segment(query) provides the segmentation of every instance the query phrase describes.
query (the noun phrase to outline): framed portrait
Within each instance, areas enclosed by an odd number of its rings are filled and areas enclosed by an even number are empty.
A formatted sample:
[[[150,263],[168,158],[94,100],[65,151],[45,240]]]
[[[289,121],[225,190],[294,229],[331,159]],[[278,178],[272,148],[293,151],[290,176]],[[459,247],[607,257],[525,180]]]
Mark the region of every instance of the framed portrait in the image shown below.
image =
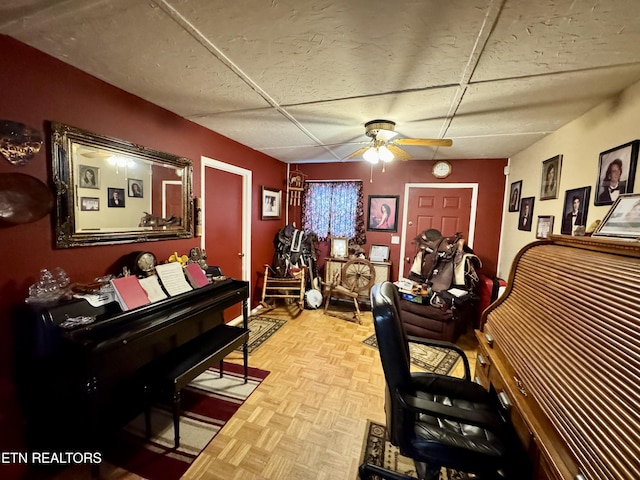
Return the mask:
[[[619,146],[601,153],[599,157],[599,162],[597,182],[594,205],[612,205],[621,194],[633,193],[633,191],[640,140],[633,141]]]
[[[82,188],[87,188],[100,189],[100,169],[96,167],[84,165],[79,165],[79,186]]]
[[[80,203],[81,211],[99,211],[100,201],[99,197],[80,197]]]
[[[516,212],[519,210],[521,194],[522,190],[522,180],[515,182],[511,183],[510,189],[509,200],[509,205],[508,212]]]
[[[520,211],[518,225],[518,230],[528,231],[532,231],[533,215],[535,197],[527,197],[521,199],[520,204]]]
[[[586,227],[590,197],[591,186],[573,189],[566,191],[565,195],[564,208],[562,215],[561,234],[568,235],[584,234],[584,230]]]
[[[556,199],[558,196],[558,191],[560,180],[560,174],[562,162],[562,155],[558,155],[554,157],[546,160],[542,164],[540,200]]]
[[[623,194],[618,197],[603,220],[598,226],[593,235],[636,239],[640,238],[640,194]]]
[[[553,232],[554,216],[544,215],[546,216],[538,216],[538,221],[536,231],[536,238],[541,239],[547,239]]]
[[[336,237],[331,239],[331,245],[330,256],[334,258],[346,258],[348,253],[348,239],[345,237]]]
[[[399,196],[370,195],[368,198],[367,230],[374,231],[397,232]]]
[[[108,207],[113,208],[125,208],[125,188],[116,188],[110,187],[106,190],[108,190],[108,196],[107,203]]]
[[[390,248],[388,245],[384,245],[372,244],[370,248],[369,260],[373,262],[387,262],[389,259]]]
[[[261,187],[261,220],[277,220],[281,218],[282,201],[282,191],[265,187]]]
[[[128,179],[128,196],[130,197],[143,198],[143,181],[138,179]]]

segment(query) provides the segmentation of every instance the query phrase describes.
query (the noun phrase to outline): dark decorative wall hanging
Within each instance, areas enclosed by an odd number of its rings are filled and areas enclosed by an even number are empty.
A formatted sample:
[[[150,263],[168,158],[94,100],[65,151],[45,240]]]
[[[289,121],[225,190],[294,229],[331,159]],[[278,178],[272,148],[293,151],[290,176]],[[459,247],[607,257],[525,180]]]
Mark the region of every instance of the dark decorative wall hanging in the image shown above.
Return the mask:
[[[12,165],[22,166],[26,165],[39,151],[43,143],[42,134],[37,130],[17,122],[6,120],[0,120],[0,154],[8,160]]]

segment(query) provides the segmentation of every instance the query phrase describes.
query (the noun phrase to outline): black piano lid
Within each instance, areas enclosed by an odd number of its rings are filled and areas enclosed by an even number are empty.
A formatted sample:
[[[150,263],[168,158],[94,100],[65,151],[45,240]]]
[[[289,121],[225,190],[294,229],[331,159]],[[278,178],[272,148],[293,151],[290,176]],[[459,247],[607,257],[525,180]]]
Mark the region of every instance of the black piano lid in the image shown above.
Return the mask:
[[[78,344],[93,344],[94,347],[103,342],[114,343],[120,341],[125,336],[137,336],[161,323],[169,322],[190,309],[196,311],[216,302],[225,301],[224,291],[231,290],[230,295],[235,296],[235,290],[241,287],[246,287],[248,296],[248,282],[228,278],[194,290],[128,311],[122,311],[116,301],[95,308],[83,299],[76,299],[65,301],[49,307],[39,306],[32,307],[37,317],[36,325],[37,351],[42,355],[47,355],[58,341],[63,338]],[[96,322],[71,329],[63,329],[59,325],[70,317],[85,316],[95,316]]]

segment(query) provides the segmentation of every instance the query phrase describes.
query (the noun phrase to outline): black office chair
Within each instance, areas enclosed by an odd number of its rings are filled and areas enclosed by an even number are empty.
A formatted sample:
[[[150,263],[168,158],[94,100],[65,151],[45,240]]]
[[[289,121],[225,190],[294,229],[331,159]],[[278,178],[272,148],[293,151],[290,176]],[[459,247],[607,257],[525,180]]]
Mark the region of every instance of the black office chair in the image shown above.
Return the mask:
[[[510,450],[511,446],[518,443],[513,439],[513,432],[505,422],[492,396],[479,385],[471,381],[469,363],[464,351],[452,343],[407,336],[400,315],[398,292],[392,283],[375,284],[370,295],[377,341],[386,380],[386,398],[387,434],[391,443],[399,448],[401,454],[413,460],[420,479],[438,480],[441,466],[475,474],[480,478],[507,478],[508,461],[518,461]],[[409,341],[453,349],[460,355],[464,362],[465,378],[459,378],[424,372],[410,372]],[[388,479],[404,479],[411,478],[371,464],[363,463],[359,469],[360,479],[368,479],[371,473]]]

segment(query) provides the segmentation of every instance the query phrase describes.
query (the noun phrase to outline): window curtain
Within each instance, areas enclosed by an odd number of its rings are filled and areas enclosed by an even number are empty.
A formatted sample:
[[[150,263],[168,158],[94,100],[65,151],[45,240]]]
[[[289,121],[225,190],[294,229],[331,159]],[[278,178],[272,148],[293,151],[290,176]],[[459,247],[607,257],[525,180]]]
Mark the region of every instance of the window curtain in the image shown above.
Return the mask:
[[[304,231],[314,231],[320,241],[325,241],[329,235],[333,237],[346,237],[353,243],[361,245],[366,243],[366,233],[364,219],[363,185],[361,181],[341,181],[337,182],[305,182],[302,213],[302,223]]]

